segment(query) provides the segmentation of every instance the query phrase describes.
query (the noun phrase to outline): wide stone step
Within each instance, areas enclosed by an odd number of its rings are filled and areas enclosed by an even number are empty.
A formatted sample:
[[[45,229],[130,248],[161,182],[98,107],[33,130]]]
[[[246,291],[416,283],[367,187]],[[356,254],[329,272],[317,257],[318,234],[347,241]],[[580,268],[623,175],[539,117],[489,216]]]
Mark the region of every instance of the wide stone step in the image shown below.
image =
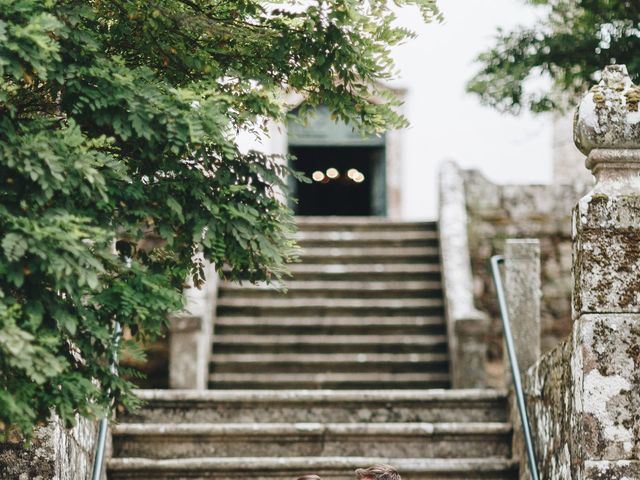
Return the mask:
[[[439,249],[436,247],[410,247],[370,247],[366,248],[358,247],[306,247],[302,249],[301,256],[302,262],[307,264],[328,263],[332,263],[338,261],[345,263],[410,263],[415,262],[430,263],[439,262]]]
[[[218,299],[218,315],[275,315],[279,314],[292,316],[297,315],[329,316],[362,315],[366,314],[391,316],[396,315],[438,315],[443,313],[444,304],[442,298],[406,299],[380,298],[371,299],[349,298],[335,298],[331,299],[317,298],[262,298],[258,299],[232,298],[226,298]]]
[[[278,285],[225,283],[220,285],[219,294],[220,298],[232,298],[236,297],[247,298],[384,298],[429,298],[442,296],[442,284],[438,281],[338,281],[315,281],[311,280],[303,281],[290,280],[285,282],[286,292]]]
[[[218,458],[214,457],[158,460],[143,458],[116,458],[109,462],[109,477],[114,480],[135,479],[145,479],[242,480],[290,480],[304,473],[315,473],[321,475],[324,480],[354,480],[354,469],[377,464],[392,464],[400,471],[404,480],[515,480],[517,476],[517,467],[516,462],[502,458],[439,459],[374,457],[341,457],[287,457],[273,458],[251,457],[238,457]]]
[[[401,280],[440,280],[440,265],[436,263],[398,263],[344,264],[339,263],[331,264],[313,264],[297,263],[289,266],[292,280],[357,280],[378,281]]]
[[[337,230],[362,231],[437,231],[437,222],[429,221],[397,221],[391,220],[386,217],[373,217],[369,216],[365,217],[351,216],[298,216],[296,219],[296,224],[299,231],[333,231]]]
[[[394,373],[370,372],[340,373],[262,373],[235,373],[210,373],[209,378],[209,389],[236,389],[251,388],[274,389],[343,389],[366,388],[390,389],[407,388],[446,388],[449,384],[449,372]]]
[[[440,281],[440,265],[436,263],[370,263],[356,264],[342,263],[320,264],[295,263],[288,266],[291,275],[286,278],[285,282],[294,280],[329,281],[345,281],[349,280],[370,281],[405,281],[410,280],[433,281]]]
[[[354,231],[338,230],[336,231],[300,231],[295,234],[294,238],[302,248],[315,247],[333,248],[348,247],[360,247],[364,248],[387,247],[410,247],[414,246],[421,247],[437,247],[439,242],[438,232],[432,231]]]
[[[172,422],[213,423],[265,422],[269,423],[292,422],[321,422],[329,420],[336,422],[505,422],[507,409],[506,392],[482,389],[458,390],[421,390],[283,390],[229,390],[225,391],[165,390],[138,390],[135,394],[146,403],[134,413],[119,415],[119,421],[162,423]]]
[[[299,316],[295,317],[267,316],[221,316],[215,319],[215,330],[217,334],[313,334],[336,335],[363,334],[445,334],[446,324],[442,316],[358,316],[334,317]]]
[[[341,352],[362,353],[412,353],[445,352],[447,347],[447,335],[299,335],[261,335],[239,334],[220,334],[214,336],[213,353],[337,353]]]
[[[449,458],[510,456],[510,440],[511,426],[506,423],[307,423],[219,424],[163,424],[122,424],[113,426],[114,457],[175,458],[204,457],[210,456],[225,457],[237,457],[249,451],[255,457],[312,456],[405,456],[433,458],[444,457]]]
[[[447,353],[405,354],[368,354],[364,353],[296,354],[261,354],[249,353],[247,354],[216,354],[211,356],[210,372],[215,373],[250,372],[257,373],[292,373],[367,372],[398,373],[421,372],[446,372],[448,357]]]

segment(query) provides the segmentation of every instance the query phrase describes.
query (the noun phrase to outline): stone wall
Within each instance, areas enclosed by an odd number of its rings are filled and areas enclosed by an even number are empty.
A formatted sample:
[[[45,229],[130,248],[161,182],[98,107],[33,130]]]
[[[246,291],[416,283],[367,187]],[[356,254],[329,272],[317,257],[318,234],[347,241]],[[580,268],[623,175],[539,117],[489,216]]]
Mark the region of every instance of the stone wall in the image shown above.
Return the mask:
[[[575,478],[571,472],[572,465],[571,452],[575,450],[574,445],[581,440],[573,434],[571,416],[575,410],[572,386],[572,373],[571,364],[572,342],[569,338],[545,354],[538,363],[529,369],[523,376],[523,385],[535,448],[540,479],[568,479]],[[513,456],[520,459],[520,480],[531,479],[529,471],[519,415],[513,405],[511,418],[514,424]]]
[[[575,204],[572,220],[573,277],[572,282],[572,332],[568,339],[545,356],[524,374],[524,383],[542,478],[560,478],[570,480],[627,480],[640,478],[640,307],[640,153],[640,117],[637,112],[640,87],[633,85],[624,65],[612,65],[605,68],[600,84],[589,90],[580,103],[574,129],[576,144],[587,157],[586,165],[596,177],[595,186]],[[521,451],[517,435],[515,452]]]
[[[75,427],[68,430],[63,427],[59,420],[55,418],[46,426],[37,428],[33,439],[29,445],[25,447],[21,441],[15,440],[0,444],[0,480],[77,480],[89,478],[93,467],[93,461],[98,429],[98,423],[80,419]]]
[[[495,185],[476,170],[465,170],[464,174],[466,205],[468,213],[468,233],[474,283],[474,295],[476,307],[490,315],[491,323],[489,335],[488,352],[490,362],[502,363],[502,339],[496,297],[488,263],[490,256],[504,253],[504,243],[507,238],[536,238],[540,240],[541,258],[542,294],[541,308],[542,352],[549,351],[569,334],[571,326],[571,209],[588,188],[584,185]],[[496,372],[491,378],[499,382],[500,373]]]

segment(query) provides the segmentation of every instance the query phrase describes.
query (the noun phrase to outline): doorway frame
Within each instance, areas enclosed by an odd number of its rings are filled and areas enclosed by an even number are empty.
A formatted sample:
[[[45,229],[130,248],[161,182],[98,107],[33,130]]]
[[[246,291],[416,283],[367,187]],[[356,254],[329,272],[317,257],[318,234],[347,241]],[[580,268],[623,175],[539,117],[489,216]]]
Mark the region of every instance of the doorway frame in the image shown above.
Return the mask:
[[[402,189],[403,171],[402,130],[390,130],[385,133],[384,154],[385,190],[386,218],[393,220],[401,219],[402,214]],[[271,147],[269,153],[287,156],[289,149],[289,137],[287,127],[281,123],[269,122],[269,133]],[[382,86],[386,90],[390,91],[403,103],[397,110],[402,115],[407,89]],[[304,101],[304,96],[297,94],[292,94],[287,96],[287,103],[292,111]]]

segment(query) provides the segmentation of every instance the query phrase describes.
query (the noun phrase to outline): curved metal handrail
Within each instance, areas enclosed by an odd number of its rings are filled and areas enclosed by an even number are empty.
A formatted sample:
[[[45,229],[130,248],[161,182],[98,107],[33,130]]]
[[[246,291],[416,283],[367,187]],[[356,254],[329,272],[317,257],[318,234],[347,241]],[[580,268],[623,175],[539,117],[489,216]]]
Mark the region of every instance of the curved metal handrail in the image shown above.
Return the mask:
[[[528,459],[528,462],[532,480],[539,480],[537,464],[525,399],[521,381],[521,377],[515,350],[505,295],[500,272],[500,264],[505,262],[504,256],[496,255],[491,257],[491,266],[492,274],[497,294],[503,328],[503,332],[509,360],[513,381],[514,388],[524,436]]]
[[[92,474],[91,480],[100,480],[102,474],[108,429],[109,412],[100,421]],[[114,351],[111,360],[110,369],[113,374],[117,373],[117,368],[118,358],[117,351],[121,336],[122,329],[119,322],[115,322],[114,331],[114,343],[113,341]]]

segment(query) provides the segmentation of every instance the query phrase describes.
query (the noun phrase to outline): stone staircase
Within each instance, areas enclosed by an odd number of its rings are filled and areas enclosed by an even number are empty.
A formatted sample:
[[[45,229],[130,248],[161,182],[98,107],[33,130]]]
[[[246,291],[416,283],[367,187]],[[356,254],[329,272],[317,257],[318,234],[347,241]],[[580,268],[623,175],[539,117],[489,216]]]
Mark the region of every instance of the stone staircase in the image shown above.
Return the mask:
[[[222,284],[220,288],[210,369],[209,391],[142,391],[140,396],[149,402],[140,412],[123,416],[113,430],[113,457],[108,465],[110,479],[294,479],[304,473],[319,473],[324,480],[353,479],[353,469],[376,463],[393,463],[408,480],[516,479],[516,464],[511,458],[511,427],[506,420],[506,399],[504,393],[488,390],[447,390],[449,380],[436,225],[432,223],[400,223],[368,218],[317,218],[299,220],[299,241],[304,250],[303,262],[295,265],[286,295],[267,286]]]

